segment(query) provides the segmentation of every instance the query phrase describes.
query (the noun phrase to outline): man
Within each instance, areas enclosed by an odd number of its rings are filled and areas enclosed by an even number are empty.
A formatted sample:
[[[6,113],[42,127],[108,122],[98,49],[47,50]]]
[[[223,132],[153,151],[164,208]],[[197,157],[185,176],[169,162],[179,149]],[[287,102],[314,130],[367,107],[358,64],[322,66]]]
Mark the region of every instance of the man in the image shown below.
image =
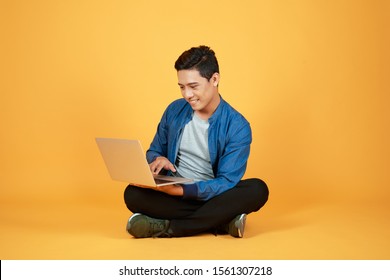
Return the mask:
[[[206,46],[198,46],[185,51],[176,61],[175,68],[177,70],[178,82],[183,98],[172,102],[165,111],[158,126],[156,134],[146,154],[151,170],[154,174],[164,173],[194,179],[190,184],[170,185],[153,189],[130,185],[126,189],[124,195],[125,202],[129,210],[134,213],[129,219],[126,230],[136,238],[155,237],[182,237],[210,231],[227,233],[235,237],[243,237],[247,214],[257,211],[268,201],[268,188],[261,179],[242,179],[246,169],[252,138],[250,125],[245,118],[228,104],[221,96],[218,89],[220,78],[218,62],[213,50]]]

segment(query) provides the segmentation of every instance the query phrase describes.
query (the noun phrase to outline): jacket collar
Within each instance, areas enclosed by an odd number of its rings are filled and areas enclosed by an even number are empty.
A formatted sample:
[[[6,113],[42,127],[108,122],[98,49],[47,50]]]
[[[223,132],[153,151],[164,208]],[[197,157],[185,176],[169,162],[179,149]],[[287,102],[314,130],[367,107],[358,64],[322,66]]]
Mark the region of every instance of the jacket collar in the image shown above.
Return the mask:
[[[220,94],[220,102],[217,107],[213,114],[212,115],[209,119],[209,123],[213,123],[212,122],[220,117],[222,113],[224,106],[225,108],[226,103]]]

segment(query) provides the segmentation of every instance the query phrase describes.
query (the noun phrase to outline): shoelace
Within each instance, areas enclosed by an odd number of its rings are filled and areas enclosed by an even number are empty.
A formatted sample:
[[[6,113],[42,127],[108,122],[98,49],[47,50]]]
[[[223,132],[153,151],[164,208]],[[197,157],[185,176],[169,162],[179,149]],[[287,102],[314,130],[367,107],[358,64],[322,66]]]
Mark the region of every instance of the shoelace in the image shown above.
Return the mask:
[[[159,222],[149,221],[150,225],[150,232],[152,237],[158,237],[164,235],[169,236],[167,232],[168,228],[168,223],[165,221]]]

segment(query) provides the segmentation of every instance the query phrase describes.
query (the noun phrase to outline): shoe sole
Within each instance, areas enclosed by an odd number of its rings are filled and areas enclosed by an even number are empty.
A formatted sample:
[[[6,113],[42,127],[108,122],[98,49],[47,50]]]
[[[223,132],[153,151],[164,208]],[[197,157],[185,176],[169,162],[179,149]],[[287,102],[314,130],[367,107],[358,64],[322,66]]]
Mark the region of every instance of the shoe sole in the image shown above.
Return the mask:
[[[236,226],[238,230],[238,236],[236,237],[242,238],[244,235],[245,226],[246,222],[246,216],[248,215],[244,214],[241,214],[238,219],[235,223]]]

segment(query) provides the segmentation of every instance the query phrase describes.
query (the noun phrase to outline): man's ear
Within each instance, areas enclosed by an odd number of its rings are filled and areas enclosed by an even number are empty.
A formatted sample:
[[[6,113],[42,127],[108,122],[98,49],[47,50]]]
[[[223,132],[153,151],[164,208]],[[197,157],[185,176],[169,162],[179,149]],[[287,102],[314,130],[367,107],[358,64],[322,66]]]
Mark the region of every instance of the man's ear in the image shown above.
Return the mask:
[[[213,84],[214,87],[217,87],[219,83],[220,77],[219,73],[214,73],[211,78],[212,79],[210,79]]]

